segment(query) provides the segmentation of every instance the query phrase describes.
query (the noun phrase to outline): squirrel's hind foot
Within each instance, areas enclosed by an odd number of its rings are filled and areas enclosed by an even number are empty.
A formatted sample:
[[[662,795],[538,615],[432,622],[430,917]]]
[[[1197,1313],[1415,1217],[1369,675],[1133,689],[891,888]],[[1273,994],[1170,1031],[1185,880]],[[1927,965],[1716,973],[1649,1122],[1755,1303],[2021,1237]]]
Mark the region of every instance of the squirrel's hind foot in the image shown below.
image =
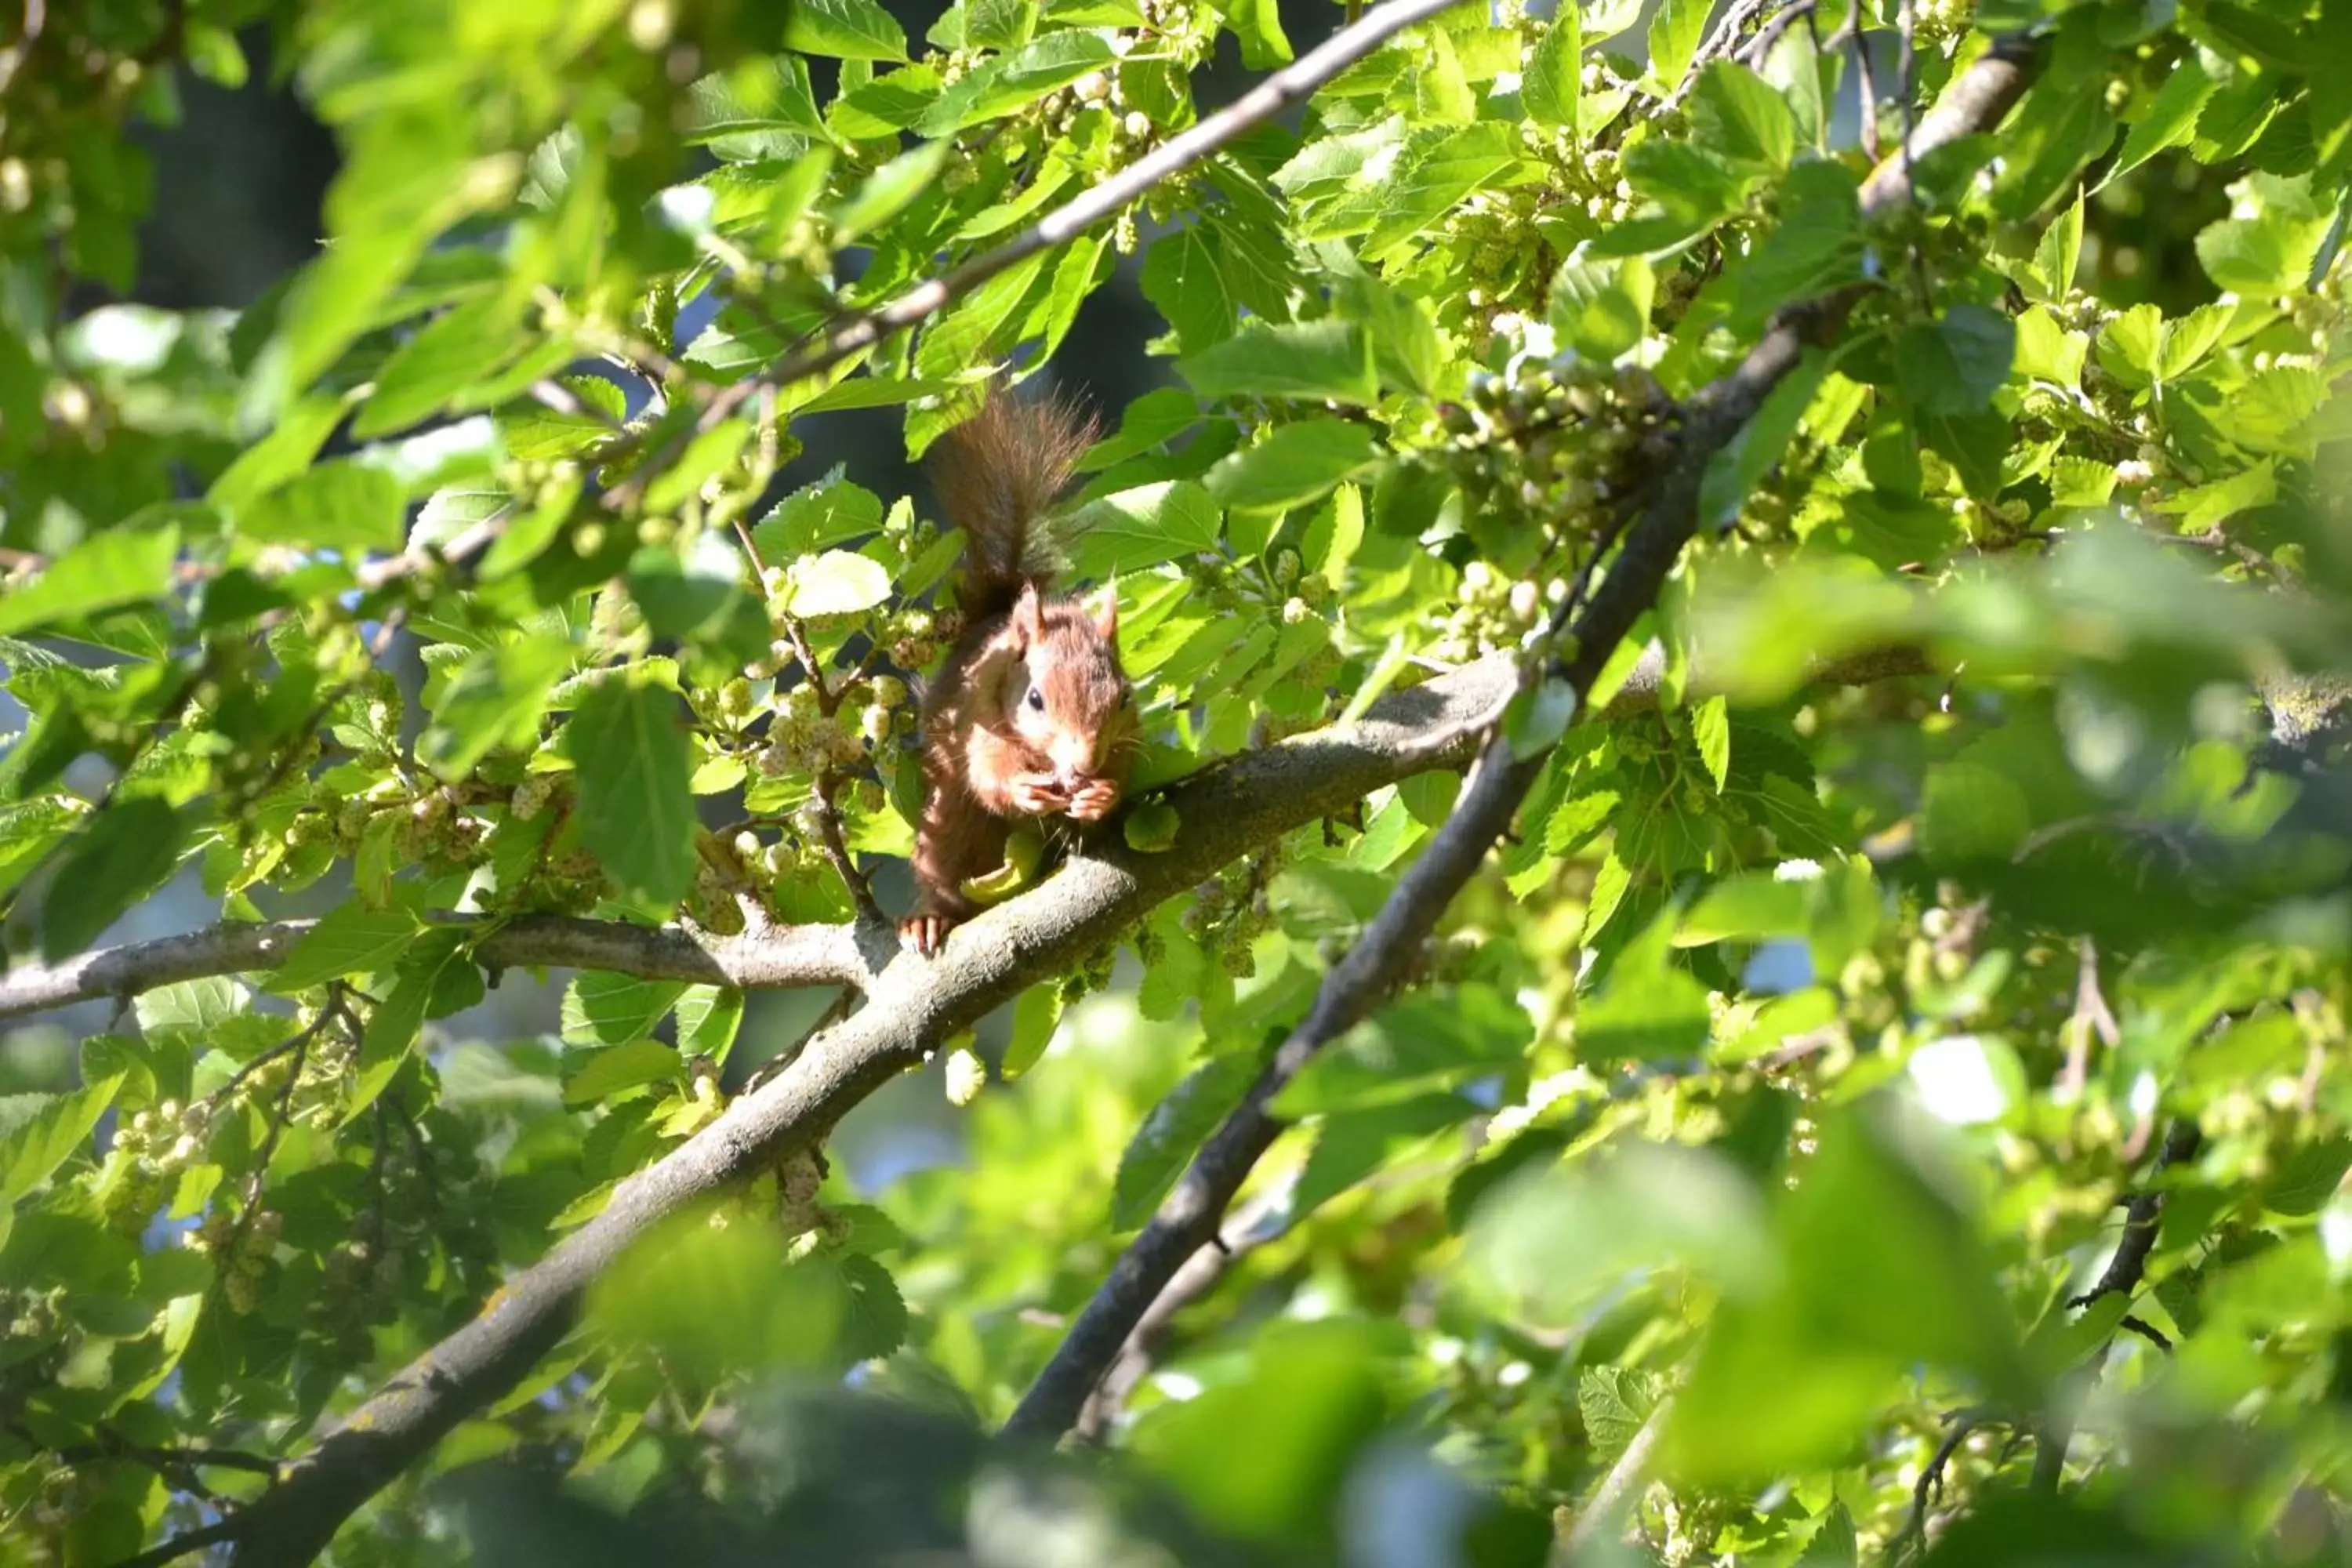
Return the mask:
[[[912,945],[919,953],[928,958],[936,956],[943,946],[949,933],[960,922],[953,917],[937,912],[926,912],[909,916],[899,921],[899,931],[903,941]]]

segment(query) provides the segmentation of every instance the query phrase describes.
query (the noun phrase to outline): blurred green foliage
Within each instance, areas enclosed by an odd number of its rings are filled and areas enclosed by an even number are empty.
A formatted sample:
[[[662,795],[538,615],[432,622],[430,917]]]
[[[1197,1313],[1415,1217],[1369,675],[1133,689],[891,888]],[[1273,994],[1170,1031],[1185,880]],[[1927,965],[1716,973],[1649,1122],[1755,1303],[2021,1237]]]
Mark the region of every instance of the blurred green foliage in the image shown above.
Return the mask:
[[[982,1442],[1451,807],[1452,777],[1415,777],[1232,864],[945,1056],[961,1157],[875,1184],[805,1154],[616,1261],[561,1347],[353,1518],[333,1562],[1466,1563],[2352,1563],[2347,1004],[2352,1004],[2352,795],[2338,757],[2352,650],[2352,6],[2342,0],[1950,0],[1459,7],[1398,37],[1107,225],[1014,263],[919,325],[796,381],[764,374],[816,331],[990,247],[1197,121],[1194,86],[1223,38],[1262,71],[1335,18],[1196,0],[962,0],[915,34],[873,0],[51,0],[0,41],[0,659],[26,721],[0,764],[0,886],[12,958],[70,960],[176,876],[233,921],[331,908],[273,970],[151,988],[77,1041],[16,1037],[0,1121],[0,1563],[109,1564],[237,1510],[323,1429],[723,1110],[746,1000],[723,987],[583,972],[545,1038],[473,1038],[480,933],[526,912],[740,930],[852,916],[836,855],[902,858],[919,795],[911,688],[955,637],[952,532],[845,473],[783,487],[814,416],[899,410],[910,458],[974,408],[1001,365],[1046,378],[1088,295],[1132,264],[1176,382],[1109,411],[1073,514],[1072,565],[1116,591],[1148,740],[1140,785],[1337,721],[1437,668],[1522,647],[1675,456],[1681,403],[1737,363],[1782,307],[1858,285],[1862,302],[1705,475],[1706,531],[1558,746],[1516,827],[1393,1000],[1295,1079],[1220,1270],[1087,1418],[1102,1454],[1053,1458]],[[318,257],[240,313],[67,302],[129,289],[152,182],[139,128],[171,121],[183,82],[241,83],[257,28],[342,150]],[[1856,121],[1887,137],[2009,30],[2042,36],[2040,75],[2006,122],[1919,160],[1913,202],[1865,217]],[[1146,853],[1185,826],[1146,800],[1122,829]],[[1856,116],[1858,34],[1881,100]]]

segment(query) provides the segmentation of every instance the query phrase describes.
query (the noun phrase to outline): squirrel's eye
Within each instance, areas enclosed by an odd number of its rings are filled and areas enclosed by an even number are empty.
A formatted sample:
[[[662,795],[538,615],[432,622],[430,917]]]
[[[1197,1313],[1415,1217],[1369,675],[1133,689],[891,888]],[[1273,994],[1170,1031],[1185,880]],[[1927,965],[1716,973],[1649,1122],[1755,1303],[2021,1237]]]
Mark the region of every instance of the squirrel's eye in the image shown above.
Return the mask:
[[[1044,711],[1045,705],[1041,688],[1032,686],[1027,694],[1027,705],[1032,710]]]

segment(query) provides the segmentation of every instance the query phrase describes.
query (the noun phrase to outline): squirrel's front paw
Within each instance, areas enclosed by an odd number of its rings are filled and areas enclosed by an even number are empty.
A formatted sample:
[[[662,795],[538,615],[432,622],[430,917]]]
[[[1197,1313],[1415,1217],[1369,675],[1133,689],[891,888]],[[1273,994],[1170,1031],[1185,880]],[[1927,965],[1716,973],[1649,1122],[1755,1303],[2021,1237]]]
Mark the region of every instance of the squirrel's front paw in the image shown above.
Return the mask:
[[[1096,780],[1078,788],[1070,795],[1067,811],[1071,817],[1083,824],[1094,824],[1101,821],[1116,809],[1123,795],[1119,786],[1110,780]]]
[[[1047,774],[1033,774],[1014,778],[1008,786],[1008,797],[1016,811],[1026,816],[1044,816],[1060,814],[1069,804],[1069,800]]]
[[[958,922],[953,917],[934,912],[914,914],[902,920],[899,924],[902,940],[913,945],[918,952],[926,957],[935,956],[943,946],[949,933]]]

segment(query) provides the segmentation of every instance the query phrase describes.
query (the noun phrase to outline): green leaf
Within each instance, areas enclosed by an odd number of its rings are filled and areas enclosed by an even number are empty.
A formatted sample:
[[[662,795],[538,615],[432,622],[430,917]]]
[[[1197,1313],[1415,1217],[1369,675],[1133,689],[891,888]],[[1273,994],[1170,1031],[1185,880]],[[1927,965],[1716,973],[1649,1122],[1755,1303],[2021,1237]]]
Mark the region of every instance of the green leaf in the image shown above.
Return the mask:
[[[1097,580],[1216,550],[1222,520],[1220,510],[1206,488],[1195,480],[1179,479],[1141,486],[1107,495],[1078,509],[1067,520],[1069,558],[1075,574]]]
[[[1646,332],[1655,279],[1648,261],[1637,256],[1615,260],[1588,260],[1580,248],[1563,263],[1554,277],[1549,303],[1549,320],[1561,342],[1586,358],[1606,363],[1636,345]]]
[[[2352,1168],[2352,1136],[2339,1134],[2300,1144],[2289,1152],[2263,1184],[2262,1204],[2273,1213],[2294,1216],[2315,1215],[2336,1192],[2347,1170]]]
[[[369,1017],[360,1043],[357,1080],[342,1110],[346,1126],[372,1105],[409,1058],[425,1018],[446,1011],[452,987],[461,992],[469,981],[473,996],[481,994],[480,980],[465,952],[466,933],[456,929],[438,928],[421,931],[394,972],[393,983]]]
[[[1021,309],[1043,273],[1048,257],[1042,252],[989,280],[966,297],[925,331],[916,349],[917,370],[926,376],[952,376],[989,361],[1011,345],[1009,327],[1017,327],[1023,320]]]
[[[2199,232],[2194,245],[2200,265],[2217,288],[2243,294],[2264,295],[2301,289],[2329,225],[2326,216],[2305,216],[2293,210],[2265,204],[2255,216],[2226,218]]]
[[[671,905],[686,894],[694,879],[696,819],[690,789],[691,752],[687,735],[677,721],[677,698],[669,690],[615,673],[589,689],[564,731],[564,749],[578,769],[579,826],[584,846],[618,886],[654,905]]]
[[[754,542],[765,560],[805,555],[878,531],[885,517],[880,500],[873,492],[843,479],[838,470],[821,480],[788,494],[771,510],[753,531]]]
[[[568,644],[547,637],[526,637],[471,652],[442,692],[433,721],[417,741],[417,758],[441,778],[451,783],[467,777],[486,755],[500,747],[528,748],[536,742],[552,688],[570,671],[573,652]]]
[[[1153,1107],[1135,1133],[1121,1158],[1114,1185],[1110,1223],[1115,1231],[1132,1231],[1147,1222],[1186,1168],[1199,1146],[1237,1105],[1257,1077],[1264,1063],[1258,1052],[1238,1051],[1213,1058],[1193,1070]]]
[[[96,813],[70,840],[43,900],[39,920],[43,958],[54,962],[81,952],[100,936],[122,913],[154,891],[172,874],[191,824],[187,816],[153,795],[117,798]]]
[[[1434,1135],[1452,1131],[1478,1112],[1469,1098],[1453,1094],[1428,1094],[1325,1117],[1291,1198],[1290,1212],[1294,1223],[1414,1150],[1424,1148]]]
[[[1363,243],[1362,255],[1369,262],[1382,262],[1455,207],[1470,194],[1483,188],[1518,162],[1518,145],[1515,128],[1496,121],[1480,121],[1449,132],[1410,160],[1379,192],[1378,216]]]
[[[15,636],[63,620],[121,605],[156,602],[167,597],[179,545],[178,529],[168,526],[158,530],[116,529],[96,532],[52,562],[30,584],[15,587],[0,602],[0,636]]]
[[[914,127],[925,137],[946,138],[970,126],[1011,113],[1094,71],[1114,64],[1117,58],[1105,36],[1090,31],[1061,31],[1044,36],[1011,52],[995,57],[965,75],[944,91]]]
[[[1742,335],[1759,331],[1775,311],[1795,300],[1830,291],[1863,279],[1868,248],[1862,225],[1856,176],[1843,165],[1827,161],[1807,161],[1790,171],[1784,183],[1779,223],[1753,251],[1731,268],[1734,300],[1729,324]]]
[[[527,345],[515,330],[519,323],[511,298],[500,293],[463,303],[425,325],[394,353],[375,379],[374,388],[352,422],[352,437],[365,440],[417,424],[458,403],[468,391],[511,363]]]
[[[744,1015],[744,994],[736,988],[698,984],[688,986],[675,1005],[678,1049],[689,1057],[701,1056],[723,1066],[734,1043]]]
[[[1534,1027],[1522,1006],[1489,985],[1462,986],[1442,999],[1417,996],[1385,1007],[1316,1056],[1277,1095],[1269,1110],[1284,1121],[1396,1102],[1519,1067],[1534,1037]]]
[[[1014,49],[1028,42],[1036,24],[1037,0],[964,0],[964,46],[971,48]]]
[[[1825,1119],[1804,1179],[1783,1195],[1773,1227],[1786,1263],[1770,1290],[1727,1303],[1711,1321],[1687,1383],[1676,1396],[1664,1437],[1667,1462],[1709,1485],[1833,1463],[1895,1382],[1925,1366],[1979,1378],[1989,1395],[2031,1396],[2015,1323],[1973,1223],[1952,1201],[1960,1185],[1937,1166],[1948,1156],[1918,1128],[1873,1106],[1845,1109]]]
[[[836,1361],[846,1363],[889,1357],[905,1345],[911,1319],[895,1280],[885,1266],[866,1253],[854,1252],[823,1255],[820,1260],[832,1271],[842,1304],[841,1322],[833,1348]]]
[[[673,1379],[706,1397],[731,1377],[797,1370],[812,1373],[831,1358],[850,1306],[841,1270],[822,1257],[790,1264],[773,1226],[713,1225],[703,1212],[689,1212],[657,1228],[599,1277],[588,1299],[587,1320],[601,1338],[661,1366],[666,1383]]]
[[[1830,355],[1809,348],[1797,368],[1780,383],[1733,441],[1710,457],[1701,485],[1699,513],[1706,526],[1721,527],[1734,519],[1759,481],[1780,462],[1813,397],[1833,363]]]
[[[1579,1002],[1575,1036],[1579,1058],[1586,1062],[1651,1061],[1695,1056],[1705,1045],[1711,1030],[1706,987],[1672,960],[1673,916],[1663,916],[1626,944],[1610,969],[1599,994]]]
[[[1012,1030],[999,1069],[1007,1081],[1017,1078],[1039,1060],[1053,1038],[1065,1008],[1061,985],[1049,982],[1030,986],[1015,1003]]]
[[[1234,331],[1239,313],[1226,294],[1205,234],[1197,225],[1163,236],[1153,241],[1145,257],[1140,280],[1144,296],[1171,325],[1179,351],[1192,355]],[[1187,422],[1192,414],[1188,403]]]
[[[1290,398],[1369,405],[1378,398],[1370,337],[1357,322],[1333,318],[1310,322],[1272,324],[1252,320],[1237,333],[1181,361],[1177,370],[1201,396]]]
[[[831,550],[793,561],[787,569],[786,609],[794,616],[811,619],[858,614],[886,602],[892,589],[887,570],[875,560],[847,551]]]
[[[299,992],[350,974],[383,973],[393,968],[420,931],[421,925],[412,910],[398,904],[375,909],[355,900],[337,907],[303,935],[267,983],[269,989],[282,993]]]
[[[1360,425],[1334,418],[1318,418],[1280,426],[1257,445],[1225,458],[1210,470],[1205,481],[1210,491],[1228,507],[1245,509],[1273,509],[1293,506],[1317,499],[1342,481],[1363,475],[1378,461],[1379,450],[1373,432]]]
[[[86,1148],[100,1119],[110,1108],[126,1075],[116,1073],[86,1084],[76,1092],[51,1097],[37,1114],[0,1140],[0,1213],[47,1181],[72,1154]]]
[[[597,1104],[626,1090],[654,1083],[683,1080],[686,1064],[677,1050],[656,1040],[641,1038],[581,1053],[568,1064],[562,1085],[562,1103],[569,1109],[580,1109]]]
[[[1857,1568],[1859,1558],[1858,1538],[1853,1520],[1843,1501],[1832,1500],[1823,1512],[1793,1568]]]
[[[1292,61],[1293,51],[1281,25],[1277,0],[1213,0],[1213,6],[1239,44],[1245,67],[1253,70],[1270,70]]]
[[[1177,811],[1162,802],[1151,801],[1137,806],[1128,814],[1122,825],[1122,837],[1128,846],[1140,853],[1151,854],[1161,853],[1173,847],[1181,824]]]
[[[903,211],[937,179],[953,148],[950,141],[928,141],[891,160],[866,178],[855,192],[831,212],[836,244],[845,244],[882,226]]]
[[[1686,74],[1704,35],[1706,24],[1711,9],[1710,0],[1664,0],[1652,21],[1648,36],[1649,68],[1645,81],[1660,97],[1674,92]]]
[[[853,60],[903,61],[908,58],[905,33],[892,16],[874,0],[791,0],[784,9],[783,47],[793,51]]]
[[[2199,56],[2192,52],[2171,68],[2144,116],[2128,130],[2121,151],[2100,184],[2101,190],[2168,148],[2186,144],[2194,133],[2199,116],[2216,91],[2219,85],[2205,69]]]
[[[706,481],[726,470],[735,461],[754,433],[749,421],[729,420],[695,435],[677,458],[655,478],[646,491],[644,505],[648,511],[658,513],[675,510],[700,489]]]
[[[562,1037],[571,1045],[616,1045],[648,1037],[686,991],[685,983],[643,979],[617,973],[588,973],[576,977],[565,989],[561,1009]]]
[[[1516,759],[1524,761],[1536,757],[1559,742],[1580,708],[1580,697],[1573,683],[1555,676],[1549,676],[1516,692],[1504,712],[1503,730]]]
[[[1727,703],[1722,696],[1711,697],[1689,710],[1690,730],[1703,763],[1719,793],[1728,784],[1731,736]]]
[[[1603,1458],[1621,1453],[1631,1444],[1657,1405],[1664,1385],[1657,1374],[1614,1365],[1584,1367],[1579,1377],[1577,1391],[1578,1412],[1595,1451]]]
[[[405,504],[399,481],[390,472],[347,458],[320,465],[237,510],[236,529],[241,537],[259,542],[310,545],[347,552],[399,550],[405,541]]]
[[[1549,129],[1575,130],[1580,85],[1582,43],[1580,8],[1574,5],[1561,5],[1528,50],[1522,73],[1521,100],[1528,119]]]
[[[2015,355],[2015,325],[2008,316],[1980,306],[1956,304],[1937,323],[1914,325],[1905,330],[1896,347],[1896,377],[1916,410],[1925,415],[1969,415],[1983,410],[1990,403],[1992,393],[2007,377]]]
[[[1787,168],[1794,151],[1796,128],[1792,114],[1780,93],[1754,72],[1731,61],[1717,59],[1705,67],[1689,101],[1693,135],[1710,151],[1735,163],[1776,171]],[[1676,0],[1665,0],[1670,8]]]
[[[2053,300],[2064,298],[2073,288],[2080,254],[2084,219],[2083,198],[2079,195],[2047,228],[2036,248],[2034,264],[2046,289],[2046,297]]]

